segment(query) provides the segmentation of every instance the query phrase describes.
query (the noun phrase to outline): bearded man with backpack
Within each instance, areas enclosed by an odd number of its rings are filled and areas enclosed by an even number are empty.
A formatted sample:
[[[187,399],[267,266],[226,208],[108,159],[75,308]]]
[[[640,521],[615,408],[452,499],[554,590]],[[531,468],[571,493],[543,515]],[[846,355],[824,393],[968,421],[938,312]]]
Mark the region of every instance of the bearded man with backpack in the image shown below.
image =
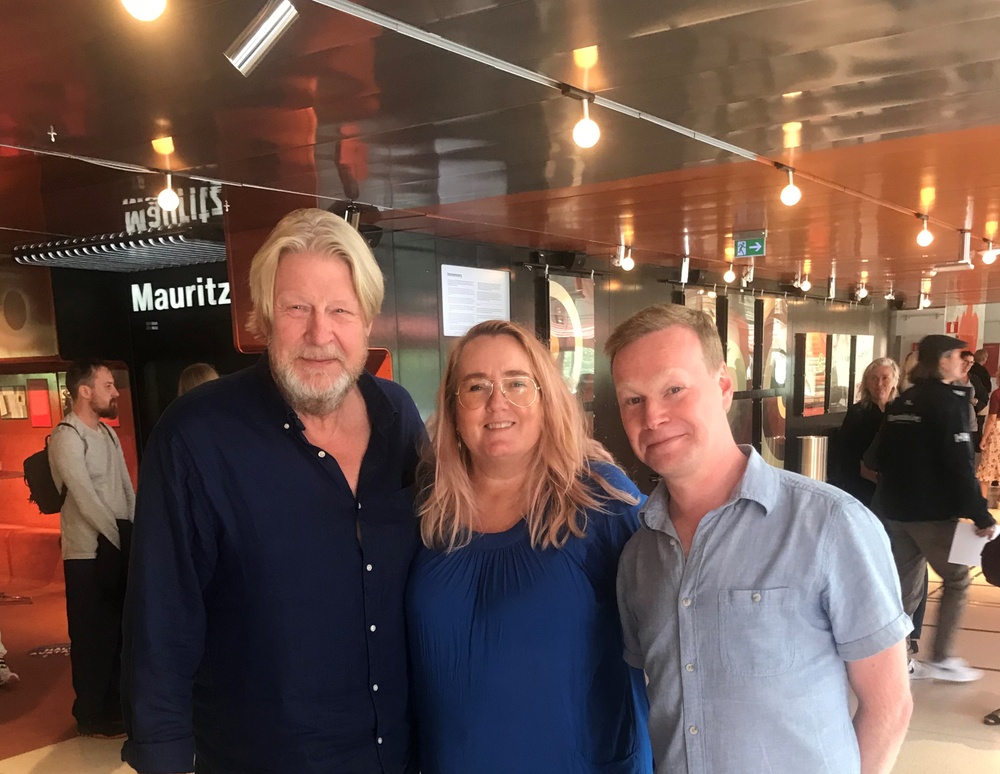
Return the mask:
[[[54,429],[47,447],[54,484],[66,494],[60,513],[73,684],[76,697],[72,708],[80,735],[110,738],[124,737],[120,695],[120,663],[122,614],[125,585],[125,555],[135,508],[135,495],[120,443],[113,430],[100,420],[117,418],[117,392],[111,370],[105,363],[95,360],[74,361],[67,370],[66,382],[72,401],[72,412]]]

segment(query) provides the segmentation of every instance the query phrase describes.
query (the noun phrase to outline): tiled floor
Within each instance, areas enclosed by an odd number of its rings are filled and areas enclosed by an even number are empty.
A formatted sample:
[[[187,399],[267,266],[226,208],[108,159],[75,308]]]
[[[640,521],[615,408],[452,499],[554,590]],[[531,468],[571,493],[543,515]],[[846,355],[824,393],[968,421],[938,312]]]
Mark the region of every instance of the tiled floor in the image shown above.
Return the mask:
[[[922,681],[914,684],[915,711],[908,736],[893,774],[1000,774],[1000,727],[988,727],[982,723],[982,715],[1000,707],[1000,588],[991,587],[979,580],[974,585],[958,643],[958,652],[976,666],[989,670],[982,682],[961,685]],[[0,774],[126,774],[133,770],[119,761],[121,742],[90,739],[74,739],[0,761]],[[937,606],[933,597],[937,585],[933,584],[927,622],[933,627]],[[931,627],[925,635],[925,639],[934,632]]]

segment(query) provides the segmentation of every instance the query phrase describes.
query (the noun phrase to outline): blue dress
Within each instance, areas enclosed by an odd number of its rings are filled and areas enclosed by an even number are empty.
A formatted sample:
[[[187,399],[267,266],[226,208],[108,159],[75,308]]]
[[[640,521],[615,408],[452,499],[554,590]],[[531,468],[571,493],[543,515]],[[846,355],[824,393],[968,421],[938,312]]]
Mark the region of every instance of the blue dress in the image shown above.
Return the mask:
[[[624,544],[638,528],[638,507],[612,500],[606,512],[589,511],[585,538],[571,537],[562,549],[533,550],[525,521],[502,533],[476,535],[470,544],[449,554],[423,548],[414,560],[406,593],[415,716],[422,774],[649,774],[653,768],[646,724],[648,713],[644,675],[624,662],[616,593],[617,562]],[[641,497],[632,482],[616,467],[598,463],[594,468],[616,487]]]

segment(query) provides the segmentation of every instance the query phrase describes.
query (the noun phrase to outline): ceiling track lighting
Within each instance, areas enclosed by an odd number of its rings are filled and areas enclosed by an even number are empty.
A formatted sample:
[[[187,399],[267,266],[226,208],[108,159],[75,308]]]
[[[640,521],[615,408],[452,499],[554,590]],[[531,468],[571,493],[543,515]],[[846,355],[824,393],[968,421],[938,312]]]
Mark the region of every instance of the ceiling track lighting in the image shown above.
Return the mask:
[[[982,261],[984,265],[991,265],[995,262],[1000,251],[994,248],[993,241],[988,239],[984,240],[988,246],[988,249],[982,252]]]
[[[788,177],[788,184],[781,190],[780,199],[786,206],[793,206],[801,200],[801,190],[794,184],[794,173],[792,167],[784,167]]]
[[[723,278],[726,283],[730,284],[735,281],[736,275],[733,269],[732,264],[729,264],[727,271],[723,274]]]
[[[856,291],[856,296],[859,301],[865,299],[869,295],[869,291],[867,290],[866,283],[862,281]]]
[[[234,41],[225,52],[225,56],[244,77],[248,77],[275,45],[287,29],[298,17],[298,12],[289,0],[269,0],[264,7]]]
[[[931,304],[931,300],[929,294],[925,293],[921,293],[919,299],[919,308],[924,309],[929,308]]]
[[[612,265],[622,269],[624,271],[630,271],[635,267],[635,262],[631,255],[631,247],[622,244],[618,246],[616,255],[612,260]]]
[[[572,132],[573,140],[579,147],[588,149],[597,144],[601,135],[600,128],[597,123],[589,117],[589,104],[595,99],[595,95],[591,93],[567,84],[561,84],[560,90],[563,95],[581,101],[583,108],[583,118],[576,123]]]
[[[157,197],[157,202],[161,209],[167,212],[172,212],[178,209],[180,200],[178,195],[172,186],[172,178],[169,172],[166,175],[166,182],[165,186],[159,193]]]
[[[923,228],[918,234],[916,241],[920,247],[928,247],[933,242],[934,238],[933,234],[928,230],[928,216],[916,212],[916,216],[923,222]]]

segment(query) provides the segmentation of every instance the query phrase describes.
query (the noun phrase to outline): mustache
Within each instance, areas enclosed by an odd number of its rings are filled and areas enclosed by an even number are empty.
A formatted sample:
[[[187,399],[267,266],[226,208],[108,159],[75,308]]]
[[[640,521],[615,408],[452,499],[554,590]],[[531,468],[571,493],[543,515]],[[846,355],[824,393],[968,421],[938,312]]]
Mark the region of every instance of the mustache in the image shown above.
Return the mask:
[[[346,355],[341,348],[335,345],[330,345],[324,347],[306,346],[301,348],[294,353],[292,357],[299,358],[317,360],[337,360],[342,362],[346,361]]]

